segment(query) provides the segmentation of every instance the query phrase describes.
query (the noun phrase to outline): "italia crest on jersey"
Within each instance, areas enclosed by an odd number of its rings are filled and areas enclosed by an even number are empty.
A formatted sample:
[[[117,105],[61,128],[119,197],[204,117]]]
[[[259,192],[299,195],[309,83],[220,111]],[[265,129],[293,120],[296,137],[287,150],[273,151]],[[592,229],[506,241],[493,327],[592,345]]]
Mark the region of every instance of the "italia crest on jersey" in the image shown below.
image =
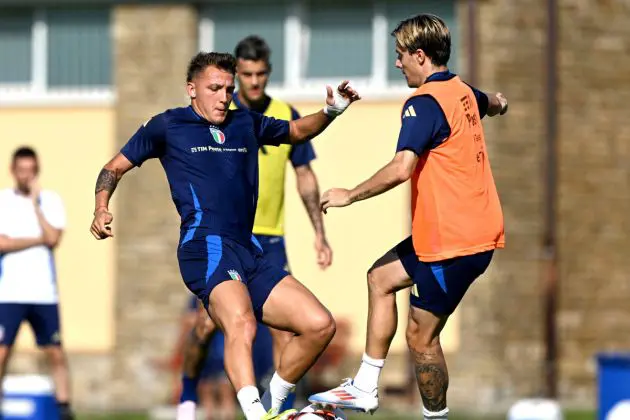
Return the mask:
[[[224,144],[226,139],[225,135],[221,130],[211,127],[209,128],[210,132],[215,142],[219,144]]]
[[[239,273],[235,270],[228,270],[228,273],[230,277],[234,280],[241,282],[243,282],[243,281]]]

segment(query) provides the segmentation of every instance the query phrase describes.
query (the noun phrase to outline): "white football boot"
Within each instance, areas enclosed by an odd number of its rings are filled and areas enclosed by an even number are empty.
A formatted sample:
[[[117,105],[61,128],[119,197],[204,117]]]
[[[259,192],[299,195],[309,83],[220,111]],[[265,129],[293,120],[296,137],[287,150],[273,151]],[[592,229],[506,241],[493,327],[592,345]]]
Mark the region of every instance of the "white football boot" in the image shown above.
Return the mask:
[[[376,389],[371,392],[365,392],[355,387],[352,379],[345,379],[340,386],[328,391],[312,395],[308,398],[309,402],[325,407],[328,406],[335,408],[345,409],[364,412],[372,414],[378,409],[378,397]]]

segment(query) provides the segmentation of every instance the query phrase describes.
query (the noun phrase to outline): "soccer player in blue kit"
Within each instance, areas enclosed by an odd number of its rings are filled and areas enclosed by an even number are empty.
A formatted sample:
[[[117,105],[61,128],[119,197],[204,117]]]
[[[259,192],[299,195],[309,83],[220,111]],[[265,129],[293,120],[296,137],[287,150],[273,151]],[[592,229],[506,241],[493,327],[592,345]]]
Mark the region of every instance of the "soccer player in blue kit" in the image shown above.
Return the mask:
[[[96,181],[94,218],[90,231],[98,240],[113,236],[111,228],[113,217],[108,208],[110,199],[119,181],[127,171],[151,158],[159,158],[166,173],[174,203],[181,217],[181,231],[177,254],[181,273],[186,285],[203,303],[212,319],[225,334],[225,368],[247,420],[284,419],[295,411],[279,413],[280,407],[296,383],[315,362],[334,335],[335,325],[332,315],[310,291],[285,271],[268,263],[252,236],[258,189],[258,150],[260,145],[298,144],[317,136],[359,96],[345,81],[336,89],[327,87],[326,105],[321,111],[293,121],[277,120],[245,109],[229,110],[234,91],[235,58],[230,54],[202,52],[193,57],[187,69],[187,92],[191,99],[191,106],[168,110],[151,118],[134,134],[126,145],[103,168]],[[257,319],[269,326],[295,333],[282,352],[274,386],[270,387],[272,407],[267,412],[263,407],[255,382],[252,358],[252,345],[256,332]]]

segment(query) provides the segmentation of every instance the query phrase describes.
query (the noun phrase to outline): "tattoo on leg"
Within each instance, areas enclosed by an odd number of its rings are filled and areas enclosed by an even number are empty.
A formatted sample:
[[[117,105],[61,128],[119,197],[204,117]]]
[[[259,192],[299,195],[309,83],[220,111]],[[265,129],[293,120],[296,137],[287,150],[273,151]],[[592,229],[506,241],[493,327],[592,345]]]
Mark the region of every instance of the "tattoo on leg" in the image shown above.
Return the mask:
[[[414,352],[416,375],[421,396],[426,409],[433,412],[437,412],[445,409],[447,405],[446,402],[446,394],[448,386],[448,374],[444,358],[440,350],[439,352]]]
[[[111,194],[115,190],[118,180],[114,171],[109,170],[105,169],[102,169],[98,176],[96,183],[95,192],[97,194],[102,191],[107,191]]]

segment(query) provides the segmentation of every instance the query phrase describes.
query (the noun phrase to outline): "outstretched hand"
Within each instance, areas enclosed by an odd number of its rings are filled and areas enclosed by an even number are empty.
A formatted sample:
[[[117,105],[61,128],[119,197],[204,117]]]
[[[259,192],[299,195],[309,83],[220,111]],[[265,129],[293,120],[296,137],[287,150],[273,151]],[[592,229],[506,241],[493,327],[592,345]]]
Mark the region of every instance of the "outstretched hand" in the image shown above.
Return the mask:
[[[349,81],[345,80],[338,86],[336,90],[333,90],[331,86],[327,86],[326,108],[324,109],[327,115],[335,117],[343,113],[350,104],[361,99],[361,98],[357,91],[349,85]]]
[[[340,188],[334,188],[326,191],[322,196],[320,200],[320,207],[321,211],[325,214],[327,213],[327,209],[331,207],[344,207],[352,204],[350,196],[350,191],[346,189]]]

